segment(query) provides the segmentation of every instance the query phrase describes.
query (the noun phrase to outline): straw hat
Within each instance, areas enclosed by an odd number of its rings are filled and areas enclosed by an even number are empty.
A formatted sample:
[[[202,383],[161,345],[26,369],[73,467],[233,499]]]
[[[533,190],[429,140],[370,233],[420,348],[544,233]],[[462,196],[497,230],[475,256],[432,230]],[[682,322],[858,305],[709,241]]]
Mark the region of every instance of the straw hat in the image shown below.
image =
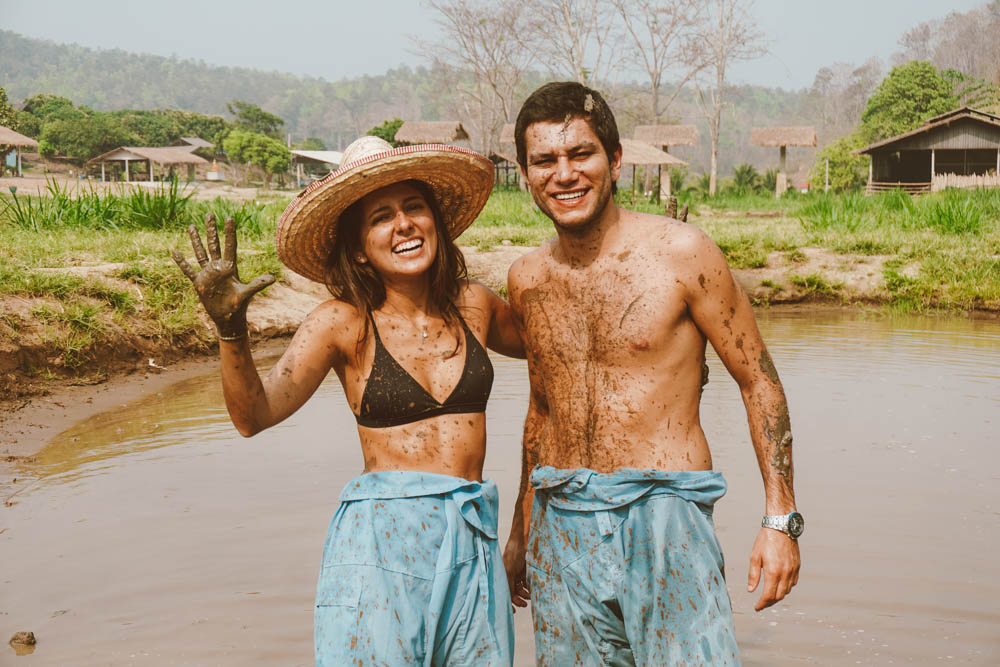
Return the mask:
[[[364,136],[353,142],[344,152],[340,168],[312,184],[292,201],[281,216],[277,230],[277,251],[280,259],[290,269],[314,281],[323,282],[333,249],[340,216],[352,204],[377,189],[411,178],[426,183],[433,192],[451,238],[456,238],[473,222],[487,201],[492,188],[494,175],[492,162],[480,154],[464,148],[437,144],[415,145],[396,148],[378,137]]]

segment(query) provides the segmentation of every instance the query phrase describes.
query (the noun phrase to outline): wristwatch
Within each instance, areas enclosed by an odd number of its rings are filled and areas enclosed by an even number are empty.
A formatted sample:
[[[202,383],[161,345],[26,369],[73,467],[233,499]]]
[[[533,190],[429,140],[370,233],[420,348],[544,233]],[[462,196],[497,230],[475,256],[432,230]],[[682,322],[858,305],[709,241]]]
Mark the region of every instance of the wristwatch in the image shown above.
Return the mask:
[[[761,526],[773,529],[783,532],[793,539],[797,539],[803,532],[804,528],[804,518],[799,512],[794,511],[786,515],[764,515]]]

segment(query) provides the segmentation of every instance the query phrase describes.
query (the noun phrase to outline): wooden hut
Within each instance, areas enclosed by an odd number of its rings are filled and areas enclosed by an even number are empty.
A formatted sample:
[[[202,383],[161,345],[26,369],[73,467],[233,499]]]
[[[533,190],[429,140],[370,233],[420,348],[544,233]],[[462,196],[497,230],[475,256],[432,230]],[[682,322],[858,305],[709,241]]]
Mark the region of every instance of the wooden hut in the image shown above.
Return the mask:
[[[665,195],[662,185],[662,167],[665,165],[669,167],[674,165],[683,166],[687,163],[647,143],[633,139],[621,139],[622,151],[622,165],[632,165],[632,184],[633,196],[636,187],[635,178],[635,165],[657,165],[661,183],[659,194],[661,198]],[[669,195],[669,185],[665,194]]]
[[[22,176],[21,152],[21,148],[32,148],[37,150],[39,146],[38,141],[19,133],[6,127],[0,126],[0,145],[14,146],[16,153],[16,166],[18,178]]]
[[[854,151],[855,155],[868,154],[871,158],[867,188],[868,193],[898,188],[914,193],[942,190],[947,187],[1000,187],[1000,116],[966,107],[931,118],[916,129]]]
[[[789,126],[781,127],[751,128],[750,144],[754,146],[779,147],[779,171],[776,186],[776,196],[781,196],[787,189],[786,153],[788,146],[802,146],[815,147],[817,143],[815,128],[811,126]]]
[[[154,182],[154,165],[171,168],[177,166],[186,165],[188,169],[188,180],[194,180],[196,166],[209,165],[208,161],[182,147],[120,147],[89,160],[88,164],[100,164],[102,181],[106,180],[106,164],[110,162],[123,162],[125,181],[131,183],[130,162],[145,162],[148,166],[148,182]]]
[[[460,121],[405,121],[396,133],[394,140],[411,144],[451,144],[469,141],[469,136]]]

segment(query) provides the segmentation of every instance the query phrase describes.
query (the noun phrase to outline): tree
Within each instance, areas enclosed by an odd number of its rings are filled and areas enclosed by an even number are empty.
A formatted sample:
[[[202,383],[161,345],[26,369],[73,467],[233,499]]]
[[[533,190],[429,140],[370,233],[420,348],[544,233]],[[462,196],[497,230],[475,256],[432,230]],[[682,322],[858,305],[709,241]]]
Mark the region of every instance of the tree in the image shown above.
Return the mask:
[[[222,142],[223,149],[229,158],[246,165],[248,174],[250,166],[256,166],[264,171],[264,189],[269,188],[272,175],[287,171],[289,167],[291,154],[283,142],[262,134],[249,132],[241,129],[233,129]]]
[[[698,88],[698,98],[707,121],[711,140],[710,175],[709,194],[714,196],[717,190],[718,168],[718,151],[721,121],[726,81],[726,70],[730,64],[759,57],[765,53],[762,35],[748,14],[753,0],[714,0],[708,13],[707,20],[703,22],[698,41],[702,45],[706,67],[702,72],[704,77]]]
[[[370,129],[367,133],[369,135],[379,137],[390,143],[394,147],[398,147],[405,144],[395,141],[395,135],[404,122],[400,119],[396,118],[392,120],[387,120],[380,124]]]
[[[435,21],[441,29],[442,40],[424,49],[435,56],[436,72],[447,81],[447,89],[457,91],[464,109],[463,118],[468,119],[479,150],[487,154],[497,147],[499,134],[504,123],[513,121],[516,113],[516,94],[525,73],[535,54],[517,39],[528,30],[524,20],[527,3],[489,2],[485,0],[427,0],[427,5],[438,13]]]
[[[285,124],[282,118],[264,111],[258,106],[242,100],[234,100],[226,105],[228,112],[236,117],[233,125],[240,129],[274,138],[280,139],[280,129]]]
[[[621,38],[615,18],[615,8],[605,0],[536,0],[531,6],[528,28],[523,34],[525,43],[549,69],[552,75],[566,77],[592,87],[602,87],[621,64]]]
[[[957,72],[949,71],[942,72],[927,61],[914,61],[893,68],[871,96],[861,117],[861,136],[866,143],[874,143],[915,128],[927,119],[959,107],[959,99],[955,93],[956,82],[962,78]]]
[[[866,143],[858,131],[840,138],[829,144],[817,153],[816,159],[810,171],[809,180],[812,189],[821,190],[826,187],[827,161],[829,161],[829,182],[832,190],[838,191],[856,190],[866,184],[870,157],[866,155],[854,155],[853,151],[864,146]]]
[[[80,163],[101,154],[130,143],[130,134],[108,115],[95,112],[88,116],[72,120],[59,119],[44,124],[40,141],[40,150],[44,156],[57,152]]]
[[[702,20],[702,3],[697,0],[612,0],[627,33],[635,48],[630,50],[632,61],[646,71],[650,84],[650,98],[647,121],[654,124],[658,123],[682,89],[703,66],[700,50],[693,43],[696,28]],[[668,86],[664,78],[669,74],[674,75]],[[661,99],[662,89],[667,86],[665,99]]]

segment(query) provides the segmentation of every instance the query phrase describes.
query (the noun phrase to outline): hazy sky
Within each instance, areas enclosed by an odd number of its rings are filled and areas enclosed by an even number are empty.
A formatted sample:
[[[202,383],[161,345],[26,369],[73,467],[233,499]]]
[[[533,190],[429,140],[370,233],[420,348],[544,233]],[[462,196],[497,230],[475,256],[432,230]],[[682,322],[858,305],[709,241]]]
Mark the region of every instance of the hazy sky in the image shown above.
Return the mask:
[[[415,0],[301,0],[260,2],[253,0],[168,0],[160,3],[141,0],[0,0],[1,28],[29,36],[99,48],[199,59],[212,64],[281,71],[333,80],[364,74],[378,74],[401,64],[427,64],[427,59],[417,53],[410,35],[433,40],[437,34],[432,12]],[[859,63],[874,55],[886,60],[897,48],[897,39],[909,28],[952,11],[965,11],[986,4],[983,0],[757,0],[754,13],[760,28],[769,38],[771,55],[733,68],[730,81],[793,89],[810,86],[818,68],[840,61]]]

